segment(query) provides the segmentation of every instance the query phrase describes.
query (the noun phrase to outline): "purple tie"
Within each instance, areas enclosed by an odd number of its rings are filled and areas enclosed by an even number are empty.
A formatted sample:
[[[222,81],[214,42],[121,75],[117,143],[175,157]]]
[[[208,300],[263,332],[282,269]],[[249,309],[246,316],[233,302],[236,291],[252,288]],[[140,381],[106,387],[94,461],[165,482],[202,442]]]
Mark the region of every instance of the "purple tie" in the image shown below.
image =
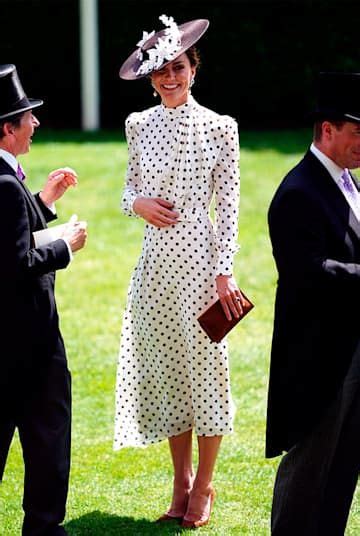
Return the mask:
[[[17,175],[18,179],[24,181],[26,177],[26,175],[20,163],[18,163],[17,171]]]
[[[348,192],[352,197],[355,197],[356,193],[355,187],[353,181],[347,168],[345,168],[341,177],[344,188],[344,190]]]

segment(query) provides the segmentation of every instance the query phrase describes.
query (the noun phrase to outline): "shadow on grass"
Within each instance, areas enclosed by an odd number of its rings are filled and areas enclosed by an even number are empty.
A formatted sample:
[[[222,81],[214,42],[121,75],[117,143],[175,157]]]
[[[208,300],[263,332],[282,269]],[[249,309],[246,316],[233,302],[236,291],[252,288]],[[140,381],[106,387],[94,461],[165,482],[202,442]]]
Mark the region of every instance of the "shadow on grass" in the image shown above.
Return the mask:
[[[63,526],[68,532],[70,536],[100,536],[125,535],[130,536],[163,535],[175,535],[185,532],[176,521],[163,523],[157,523],[144,519],[136,519],[129,517],[118,516],[112,515],[98,511],[94,511],[68,522]]]

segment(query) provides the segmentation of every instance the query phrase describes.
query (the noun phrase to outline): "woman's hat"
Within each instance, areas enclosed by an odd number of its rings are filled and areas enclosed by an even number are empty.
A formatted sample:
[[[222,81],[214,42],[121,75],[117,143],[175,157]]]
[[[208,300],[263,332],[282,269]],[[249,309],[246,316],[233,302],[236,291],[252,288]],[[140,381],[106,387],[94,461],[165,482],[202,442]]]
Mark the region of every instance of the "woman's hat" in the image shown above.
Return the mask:
[[[120,78],[127,80],[135,80],[144,77],[165,66],[183,53],[198,41],[208,28],[210,22],[206,19],[198,19],[190,21],[179,26],[175,23],[173,18],[162,14],[159,18],[167,28],[157,32],[143,32],[143,37],[138,43],[137,48],[128,58],[121,67],[119,73]]]
[[[26,96],[18,76],[15,65],[11,64],[7,64],[3,65],[0,65],[0,119],[8,118],[19,113],[27,111],[42,105],[43,101],[39,99],[31,99]]]
[[[315,109],[310,114],[310,118],[314,120],[339,120],[360,122],[360,73],[332,72],[320,72],[318,77],[317,102]]]

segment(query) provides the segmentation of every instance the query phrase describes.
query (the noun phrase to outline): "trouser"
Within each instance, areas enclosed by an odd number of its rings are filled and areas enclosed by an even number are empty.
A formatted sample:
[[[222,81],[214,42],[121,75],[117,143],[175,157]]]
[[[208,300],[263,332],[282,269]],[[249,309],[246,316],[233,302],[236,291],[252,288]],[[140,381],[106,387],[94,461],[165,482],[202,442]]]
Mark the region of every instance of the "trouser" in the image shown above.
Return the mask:
[[[360,344],[354,355],[351,366],[345,379],[340,393],[317,428],[309,435],[289,450],[280,461],[274,487],[271,522],[271,536],[343,536],[357,482],[360,466]]]
[[[24,385],[22,390],[17,389],[13,404],[14,410],[9,417],[9,422],[13,421],[18,429],[22,449],[25,468],[24,491],[23,497],[24,519],[22,531],[23,536],[51,536],[58,533],[58,527],[64,518],[68,488],[70,465],[71,417],[71,377],[67,367],[65,353],[61,351],[44,364],[38,372],[30,378],[28,385]],[[0,435],[2,430],[6,433],[9,428],[4,422],[0,429]],[[59,350],[63,349],[62,343],[59,339]]]

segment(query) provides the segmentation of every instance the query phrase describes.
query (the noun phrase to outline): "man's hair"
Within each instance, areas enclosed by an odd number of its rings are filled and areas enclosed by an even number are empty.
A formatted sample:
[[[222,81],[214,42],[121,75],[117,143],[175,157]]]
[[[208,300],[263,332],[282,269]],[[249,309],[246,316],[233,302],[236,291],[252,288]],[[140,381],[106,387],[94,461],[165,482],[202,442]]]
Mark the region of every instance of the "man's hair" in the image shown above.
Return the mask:
[[[9,123],[13,125],[15,127],[19,127],[21,122],[21,120],[25,112],[21,112],[19,113],[14,115],[7,118],[0,119],[0,139],[2,139],[5,135],[3,126],[4,128],[5,123]]]
[[[337,130],[341,130],[341,129],[345,123],[345,121],[343,120],[329,120],[323,119],[325,120],[320,120],[315,122],[314,124],[313,133],[313,137],[314,141],[321,141],[322,135],[322,125],[324,121],[328,121],[329,122],[335,126]]]

